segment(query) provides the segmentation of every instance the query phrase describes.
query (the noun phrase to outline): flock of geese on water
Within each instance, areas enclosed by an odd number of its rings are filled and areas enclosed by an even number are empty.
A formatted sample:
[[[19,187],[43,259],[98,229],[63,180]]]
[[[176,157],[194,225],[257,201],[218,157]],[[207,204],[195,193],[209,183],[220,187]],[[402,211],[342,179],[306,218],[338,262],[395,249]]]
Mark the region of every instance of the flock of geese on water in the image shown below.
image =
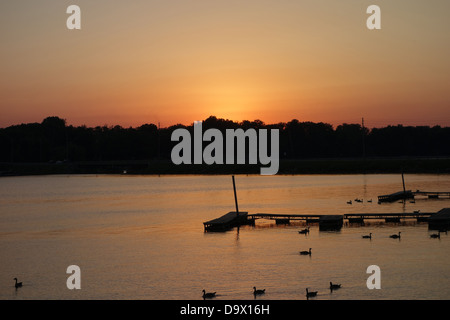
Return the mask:
[[[216,297],[216,292],[207,292],[203,289],[203,297],[204,299],[208,298],[212,298]],[[318,291],[309,291],[309,288],[306,288],[306,297],[308,298],[317,296]],[[253,293],[255,297],[259,295],[265,294],[265,289],[261,289],[257,290],[256,287],[253,287]],[[334,290],[339,289],[343,286],[340,284],[333,284],[331,281],[329,287],[331,291]],[[399,230],[398,234],[393,234],[389,236],[389,238],[396,239],[401,239],[401,233]],[[310,231],[310,227],[308,227],[297,232],[300,234],[309,234]],[[312,252],[310,247],[308,251],[299,251],[300,255],[307,255],[311,256]],[[436,234],[431,234],[429,238],[439,238],[440,240],[440,235],[441,231]],[[372,239],[372,232],[367,235],[363,235],[362,238],[367,239]],[[447,235],[447,231],[442,231],[445,232]]]
[[[357,198],[353,200],[356,202],[361,203],[365,201],[363,199],[361,199]],[[353,204],[353,202],[354,201],[350,200],[346,202],[348,203],[346,204]],[[368,199],[370,200],[365,200],[369,203],[372,203],[372,199]]]
[[[216,292],[207,292],[203,289],[203,296],[202,294],[203,299],[210,299],[216,297]],[[256,289],[256,287],[253,287],[253,294],[255,297],[261,295],[265,294],[265,289]],[[318,291],[309,291],[309,288],[306,288],[306,297],[308,298],[312,297],[316,297],[318,293]],[[341,288],[343,286],[340,284],[333,284],[331,281],[329,287],[331,291],[336,290]]]
[[[398,232],[398,234],[393,234],[389,236],[390,238],[397,239],[401,239],[401,232]],[[441,231],[439,230],[437,234],[435,233],[430,235],[430,238],[436,238],[440,239],[440,237]],[[362,238],[368,239],[372,239],[372,233],[367,234],[369,235],[363,235]],[[446,235],[447,233],[447,231],[443,231],[441,232],[445,232]]]
[[[203,290],[203,296],[202,294],[203,299],[208,299],[216,297],[216,292],[206,292],[206,290]],[[253,293],[254,297],[265,294],[265,289],[256,289],[256,287],[253,287]],[[306,287],[306,297],[308,298],[317,296],[318,291],[310,291]],[[342,288],[341,284],[334,284],[330,281],[330,291],[338,289]],[[298,231],[300,235],[301,234],[309,234],[310,230],[310,227],[305,228],[305,229]],[[15,282],[15,289],[22,287],[22,282],[18,282],[18,278],[14,278]],[[398,234],[393,234],[388,237],[396,239],[401,239],[401,232],[398,232]],[[300,255],[307,255],[311,256],[311,247],[308,251],[299,251]],[[436,234],[431,234],[429,238],[439,238],[440,240],[440,235],[441,231]],[[369,233],[369,235],[363,235],[362,238],[367,239],[372,239],[372,233]],[[447,231],[443,231],[446,233],[447,235]]]
[[[203,296],[201,296],[205,299],[206,298],[212,298],[216,297],[216,292],[206,292],[204,289],[203,292]],[[256,287],[253,287],[253,293],[255,297],[259,295],[261,295],[265,294],[265,289],[256,289]]]
[[[447,234],[447,230],[442,230],[444,231],[438,230],[438,233],[432,234],[431,233],[430,238],[436,238],[440,239],[440,236],[441,232]],[[390,238],[397,239],[401,239],[401,232],[398,232],[398,234],[393,234],[388,237]],[[309,234],[309,227],[305,228],[305,229],[298,231],[299,234]],[[310,247],[309,251],[301,251],[300,254],[303,255],[311,255],[311,249]],[[372,233],[367,234],[369,235],[363,235],[362,238],[367,239],[372,239]]]

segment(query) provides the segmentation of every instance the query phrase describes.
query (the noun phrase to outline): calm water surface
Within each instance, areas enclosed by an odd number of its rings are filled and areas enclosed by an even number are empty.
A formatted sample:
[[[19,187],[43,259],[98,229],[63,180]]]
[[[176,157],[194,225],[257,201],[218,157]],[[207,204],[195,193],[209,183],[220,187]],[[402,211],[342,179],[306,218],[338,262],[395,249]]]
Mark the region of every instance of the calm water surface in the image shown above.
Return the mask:
[[[398,223],[369,222],[364,226],[345,225],[340,232],[320,232],[317,225],[312,225],[308,236],[297,234],[304,225],[275,226],[272,221],[258,220],[255,227],[248,226],[222,233],[204,233],[203,222],[235,210],[231,176],[111,176],[80,175],[70,176],[0,177],[0,299],[201,299],[201,290],[217,291],[218,299],[253,299],[252,287],[265,288],[267,294],[258,298],[280,300],[305,299],[305,287],[319,292],[318,299],[450,299],[450,236],[443,234],[440,239],[431,239],[427,223],[408,222]],[[414,203],[377,204],[376,196],[402,190],[401,176],[395,175],[344,175],[236,176],[240,211],[274,213],[340,214],[355,212],[434,212],[450,205],[450,200],[418,200]],[[450,175],[405,175],[407,188],[413,190],[450,191]],[[369,290],[366,285],[368,265],[378,265],[381,269],[381,290]],[[68,290],[66,268],[74,264],[81,268],[81,290]],[[330,281],[342,284],[342,289],[331,292],[328,287]],[[348,205],[346,201],[356,198],[373,201]],[[402,240],[390,239],[388,235],[402,231]],[[23,288],[14,289],[14,276],[23,282]],[[300,256],[298,252],[312,248],[312,256]],[[373,235],[372,240],[360,238],[371,231]]]

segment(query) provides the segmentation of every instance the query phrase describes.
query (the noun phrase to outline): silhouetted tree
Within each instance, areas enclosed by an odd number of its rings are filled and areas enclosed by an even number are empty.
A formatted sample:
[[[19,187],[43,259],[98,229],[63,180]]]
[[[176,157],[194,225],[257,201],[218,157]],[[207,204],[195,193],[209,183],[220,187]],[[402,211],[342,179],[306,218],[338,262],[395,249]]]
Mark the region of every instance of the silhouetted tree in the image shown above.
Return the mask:
[[[68,126],[65,119],[53,116],[45,118],[41,123],[20,124],[0,129],[0,162],[42,162],[67,160],[73,161],[120,160],[149,160],[158,158],[169,160],[172,148],[177,142],[171,141],[171,133],[178,128],[186,128],[193,133],[193,124],[187,126],[179,124],[164,128],[159,128],[154,124],[145,124],[135,128],[124,128],[120,126],[99,126],[91,128],[84,126]],[[288,159],[362,157],[363,153],[363,136],[364,138],[366,155],[370,157],[437,157],[450,156],[450,127],[408,126],[389,126],[382,128],[367,129],[358,124],[343,124],[334,129],[332,125],[325,123],[304,122],[294,119],[286,123],[267,124],[259,120],[237,122],[211,116],[203,121],[203,129],[216,128],[225,133],[225,129],[278,129],[280,134],[280,157]]]

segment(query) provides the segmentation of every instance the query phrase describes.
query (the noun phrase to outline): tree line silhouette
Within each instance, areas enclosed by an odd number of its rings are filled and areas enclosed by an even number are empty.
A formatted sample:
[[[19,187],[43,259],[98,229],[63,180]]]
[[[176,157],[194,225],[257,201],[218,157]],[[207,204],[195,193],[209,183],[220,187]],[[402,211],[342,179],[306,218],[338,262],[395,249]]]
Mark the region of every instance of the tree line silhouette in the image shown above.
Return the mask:
[[[139,127],[103,126],[92,127],[67,125],[66,120],[53,116],[45,119],[40,123],[32,123],[16,125],[0,129],[0,162],[7,163],[34,162],[133,160],[170,160],[171,150],[177,142],[171,141],[171,132],[178,128],[185,128],[193,132],[193,125],[186,126],[179,124],[164,128],[159,128],[154,124],[145,124]],[[280,129],[279,154],[281,159],[348,158],[379,157],[450,157],[450,127],[408,126],[399,125],[368,129],[358,124],[343,124],[336,127],[326,123],[302,122],[296,119],[287,122],[267,124],[259,120],[237,122],[212,116],[203,121],[203,131],[214,127],[224,132],[228,129]]]

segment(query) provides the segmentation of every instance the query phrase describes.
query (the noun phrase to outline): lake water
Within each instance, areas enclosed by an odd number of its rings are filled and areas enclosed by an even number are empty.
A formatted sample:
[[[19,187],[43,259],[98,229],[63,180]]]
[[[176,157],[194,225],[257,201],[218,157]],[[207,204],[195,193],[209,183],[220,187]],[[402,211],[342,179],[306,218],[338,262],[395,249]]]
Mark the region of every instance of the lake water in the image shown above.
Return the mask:
[[[217,299],[253,299],[252,287],[266,288],[266,294],[256,299],[287,300],[304,300],[306,287],[318,292],[316,299],[450,299],[450,237],[443,233],[440,239],[431,239],[427,223],[407,222],[397,223],[369,222],[364,226],[345,225],[339,232],[319,231],[318,225],[311,225],[310,234],[305,236],[298,233],[304,226],[299,223],[277,227],[273,221],[258,220],[255,227],[247,226],[221,233],[204,233],[203,222],[235,210],[231,176],[196,176],[62,175],[58,176],[0,177],[0,299],[142,299],[161,300],[202,299],[202,290],[217,292]],[[401,175],[333,175],[255,176],[237,175],[236,179],[239,209],[250,213],[335,214],[370,212],[434,212],[450,205],[450,200],[418,200],[414,203],[377,204],[377,195],[400,191],[402,187]],[[411,190],[450,191],[450,175],[405,175],[406,187]],[[81,290],[69,290],[66,286],[68,265],[78,265],[81,270]],[[379,265],[381,272],[381,289],[369,290],[366,285],[368,265]],[[329,281],[342,284],[342,289],[330,292]],[[24,283],[22,288],[14,289],[14,276]],[[364,198],[364,203],[346,204],[349,199]],[[312,249],[312,256],[301,256],[298,251]],[[392,239],[388,236],[401,231],[401,240]],[[372,232],[372,240],[361,237]]]

